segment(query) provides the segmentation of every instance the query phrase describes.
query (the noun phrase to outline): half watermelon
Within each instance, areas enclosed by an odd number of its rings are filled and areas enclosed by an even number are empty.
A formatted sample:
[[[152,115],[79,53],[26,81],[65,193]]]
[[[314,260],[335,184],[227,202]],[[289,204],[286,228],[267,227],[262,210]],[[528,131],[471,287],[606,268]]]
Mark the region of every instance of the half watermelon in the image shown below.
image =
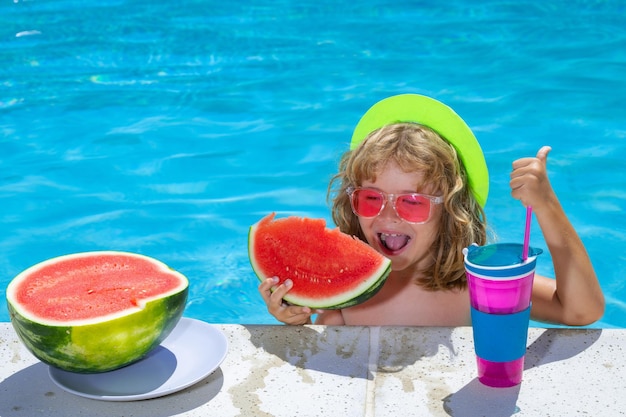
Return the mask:
[[[138,361],[154,348],[172,331],[184,312],[188,291],[188,281],[186,277],[153,258],[127,252],[102,251],[72,254],[51,259],[30,267],[15,277],[8,285],[6,295],[11,321],[17,333],[26,346],[38,359],[54,367],[73,372],[90,373],[110,371]]]
[[[293,216],[274,220],[275,214],[271,213],[250,228],[248,246],[251,265],[258,278],[262,281],[271,277],[278,277],[281,283],[288,279],[292,280],[293,286],[283,299],[290,304],[322,309],[340,309],[361,303],[372,297],[382,286],[391,269],[391,261],[359,239],[340,232],[338,228],[328,229],[323,219],[312,219]]]

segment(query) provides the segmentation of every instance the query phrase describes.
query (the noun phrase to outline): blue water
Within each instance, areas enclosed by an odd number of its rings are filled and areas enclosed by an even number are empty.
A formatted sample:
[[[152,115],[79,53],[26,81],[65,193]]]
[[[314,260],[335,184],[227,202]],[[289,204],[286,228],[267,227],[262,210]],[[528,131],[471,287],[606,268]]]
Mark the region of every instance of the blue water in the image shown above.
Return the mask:
[[[623,212],[626,207],[626,7],[619,1],[488,1],[358,2],[265,0],[236,2],[212,1],[26,1],[0,2],[0,292],[18,272],[46,258],[78,251],[110,249],[138,252],[158,258],[189,277],[192,285],[186,316],[222,323],[274,323],[257,293],[257,281],[248,264],[246,241],[248,227],[269,212],[330,219],[325,198],[326,186],[361,114],[374,102],[391,94],[411,92],[433,96],[452,106],[473,128],[485,151],[492,179],[486,216],[502,241],[522,241],[525,209],[509,195],[508,180],[512,160],[534,154],[544,143],[553,146],[548,165],[552,182],[593,261],[607,297],[607,313],[595,327],[626,327],[626,221]],[[538,272],[553,276],[549,253],[538,259]],[[546,249],[536,221],[530,244]],[[4,303],[0,303],[0,322],[9,320]]]

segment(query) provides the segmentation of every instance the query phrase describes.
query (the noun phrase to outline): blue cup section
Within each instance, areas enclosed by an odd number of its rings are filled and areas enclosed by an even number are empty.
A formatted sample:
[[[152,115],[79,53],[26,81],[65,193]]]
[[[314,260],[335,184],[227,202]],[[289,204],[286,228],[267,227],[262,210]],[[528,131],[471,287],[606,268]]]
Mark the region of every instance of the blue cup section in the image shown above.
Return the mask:
[[[476,355],[481,358],[493,362],[506,362],[516,360],[524,356],[526,351],[527,338],[530,315],[530,307],[517,313],[507,314],[490,314],[481,312],[472,307],[471,313],[475,351]]]

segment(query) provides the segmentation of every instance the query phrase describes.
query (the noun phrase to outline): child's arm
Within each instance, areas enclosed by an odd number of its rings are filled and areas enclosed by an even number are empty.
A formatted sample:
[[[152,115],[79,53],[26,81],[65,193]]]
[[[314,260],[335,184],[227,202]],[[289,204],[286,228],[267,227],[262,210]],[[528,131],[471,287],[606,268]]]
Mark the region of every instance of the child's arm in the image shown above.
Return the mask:
[[[547,177],[547,156],[551,148],[544,145],[534,158],[524,158],[514,161],[510,184],[513,197],[520,200],[524,206],[531,206],[543,233],[553,260],[556,280],[539,276],[535,277],[532,300],[533,301],[532,314],[533,319],[570,325],[586,325],[598,320],[603,316],[605,304],[604,297],[590,259],[582,242],[566,215]]]

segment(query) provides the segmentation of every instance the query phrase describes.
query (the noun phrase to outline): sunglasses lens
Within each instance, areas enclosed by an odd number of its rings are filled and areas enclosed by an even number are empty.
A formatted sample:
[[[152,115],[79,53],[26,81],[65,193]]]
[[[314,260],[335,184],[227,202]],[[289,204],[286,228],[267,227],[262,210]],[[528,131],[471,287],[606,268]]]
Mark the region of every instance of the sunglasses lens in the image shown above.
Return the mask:
[[[377,191],[364,189],[360,189],[353,192],[351,201],[354,210],[357,215],[368,218],[374,217],[379,214],[385,200],[384,196]]]
[[[431,203],[429,199],[423,196],[408,194],[397,196],[395,207],[399,216],[405,220],[412,223],[422,223],[428,220],[430,213]]]

